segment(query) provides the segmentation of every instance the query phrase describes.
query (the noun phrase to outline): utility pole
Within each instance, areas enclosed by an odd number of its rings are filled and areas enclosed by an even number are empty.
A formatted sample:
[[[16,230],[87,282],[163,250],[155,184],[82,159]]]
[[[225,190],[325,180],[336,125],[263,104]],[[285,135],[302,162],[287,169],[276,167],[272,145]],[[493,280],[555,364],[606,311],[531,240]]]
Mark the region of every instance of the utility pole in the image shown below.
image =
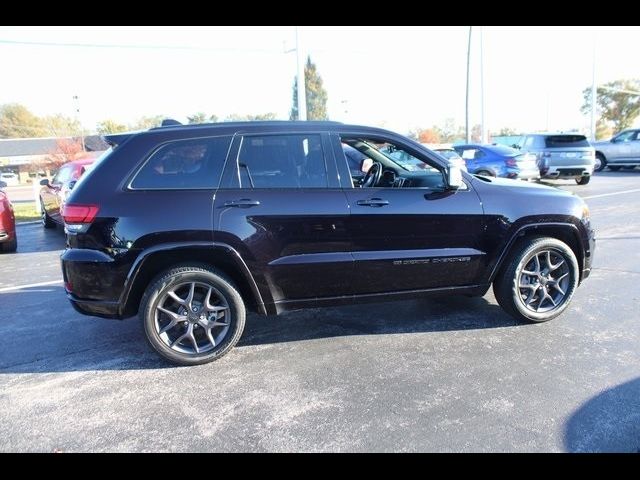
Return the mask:
[[[470,56],[471,46],[472,30],[472,26],[469,26],[468,40],[467,61],[466,91],[466,119],[465,123],[466,137],[466,142],[471,144],[471,138],[469,124],[469,97],[470,75]]]
[[[299,37],[298,27],[296,26],[295,32],[296,34],[296,45],[297,67],[297,90],[298,112],[298,120],[305,121],[307,120],[306,95],[306,84],[304,63],[304,59],[302,52],[301,43]]]
[[[487,130],[485,126],[485,101],[484,78],[484,64],[483,60],[484,56],[483,39],[483,27],[480,27],[480,61],[481,83],[481,143],[484,144],[488,143],[488,139]]]
[[[597,35],[597,30],[594,30],[593,37],[593,52],[592,75],[591,102],[591,123],[590,127],[591,133],[591,141],[596,141],[596,120],[597,98],[596,70],[596,49],[597,43],[596,39]]]

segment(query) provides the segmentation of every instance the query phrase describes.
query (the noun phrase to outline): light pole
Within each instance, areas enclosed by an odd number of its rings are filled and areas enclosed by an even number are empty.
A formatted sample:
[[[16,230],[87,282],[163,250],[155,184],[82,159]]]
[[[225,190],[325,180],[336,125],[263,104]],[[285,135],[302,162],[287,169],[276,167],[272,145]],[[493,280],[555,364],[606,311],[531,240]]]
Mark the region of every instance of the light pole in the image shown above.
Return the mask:
[[[296,51],[297,72],[296,76],[297,96],[298,120],[307,120],[306,97],[306,82],[304,70],[304,59],[302,53],[301,43],[299,39],[298,27],[296,25],[295,30],[296,45],[295,48],[283,51],[286,53]]]
[[[84,137],[82,126],[79,119],[80,110],[79,103],[79,98],[77,94],[72,97],[74,101],[75,116],[76,120],[78,123],[80,131],[81,140],[82,148],[83,152],[86,152]]]
[[[470,74],[470,56],[471,46],[472,30],[472,26],[469,26],[468,40],[467,61],[466,91],[466,118],[465,122],[466,140],[467,144],[471,142],[469,124],[469,96]]]

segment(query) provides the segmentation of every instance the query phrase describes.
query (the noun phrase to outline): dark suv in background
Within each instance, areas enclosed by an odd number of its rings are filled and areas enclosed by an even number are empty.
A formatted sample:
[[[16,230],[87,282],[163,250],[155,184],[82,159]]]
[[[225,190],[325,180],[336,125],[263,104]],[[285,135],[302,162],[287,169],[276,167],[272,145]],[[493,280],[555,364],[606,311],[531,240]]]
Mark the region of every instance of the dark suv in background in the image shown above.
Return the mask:
[[[541,178],[549,178],[553,179],[572,178],[580,185],[585,185],[589,183],[595,167],[595,151],[584,135],[569,133],[550,134],[546,133],[537,133],[524,135],[520,145],[516,145],[524,152],[531,153],[536,155]]]
[[[420,297],[431,294],[484,296],[491,284],[500,305],[516,318],[538,322],[552,319],[566,309],[578,285],[590,272],[595,243],[586,205],[577,196],[549,187],[508,180],[471,176],[411,139],[385,130],[330,122],[255,122],[161,127],[137,134],[118,134],[105,137],[114,149],[77,182],[63,210],[68,246],[61,257],[65,286],[70,301],[80,313],[120,319],[139,314],[149,343],[161,356],[181,365],[201,364],[221,357],[235,345],[243,332],[246,309],[270,315],[294,309]],[[356,149],[368,165],[362,178],[353,179],[344,151]],[[401,163],[383,152],[403,152]]]

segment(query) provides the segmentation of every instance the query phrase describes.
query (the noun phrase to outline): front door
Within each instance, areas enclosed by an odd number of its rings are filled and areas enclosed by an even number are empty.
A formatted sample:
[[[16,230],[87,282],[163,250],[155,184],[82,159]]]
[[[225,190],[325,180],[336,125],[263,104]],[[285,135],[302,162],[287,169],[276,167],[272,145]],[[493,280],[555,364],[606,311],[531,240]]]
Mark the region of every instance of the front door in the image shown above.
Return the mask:
[[[344,184],[351,213],[347,226],[352,242],[352,251],[355,261],[354,287],[359,294],[471,285],[477,284],[484,253],[477,248],[483,225],[483,212],[478,196],[468,183],[464,189],[453,191],[444,190],[443,171],[429,167],[427,161],[436,167],[443,168],[424,154],[399,143],[398,139],[385,143],[385,138],[376,138],[369,142],[351,142],[355,146],[369,145],[372,149],[363,148],[364,153],[368,151],[374,161],[382,161],[383,173],[373,186],[358,188]],[[340,158],[341,146],[333,145],[339,162],[345,162]],[[374,149],[386,153],[387,159],[373,153]],[[334,141],[341,142],[342,138],[333,137]]]
[[[316,133],[292,133],[288,134],[248,135],[236,137],[228,159],[222,184],[216,195],[214,212],[214,241],[229,244],[239,252],[253,273],[266,303],[344,295],[350,292],[353,266],[345,224],[349,214],[346,198],[338,182],[333,157],[328,163],[325,153],[329,147],[328,136]]]

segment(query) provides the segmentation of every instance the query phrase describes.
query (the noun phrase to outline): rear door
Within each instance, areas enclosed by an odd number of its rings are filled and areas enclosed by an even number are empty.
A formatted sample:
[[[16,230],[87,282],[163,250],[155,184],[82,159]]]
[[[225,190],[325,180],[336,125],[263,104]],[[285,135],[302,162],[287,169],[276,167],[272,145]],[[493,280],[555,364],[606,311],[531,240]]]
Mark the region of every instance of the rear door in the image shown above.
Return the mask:
[[[328,138],[325,133],[310,133],[246,134],[237,136],[226,166],[222,184],[216,195],[214,213],[214,241],[229,244],[240,253],[254,275],[266,303],[344,295],[350,293],[353,265],[345,223],[349,214],[346,198],[338,182],[335,164],[332,157],[327,161]]]

